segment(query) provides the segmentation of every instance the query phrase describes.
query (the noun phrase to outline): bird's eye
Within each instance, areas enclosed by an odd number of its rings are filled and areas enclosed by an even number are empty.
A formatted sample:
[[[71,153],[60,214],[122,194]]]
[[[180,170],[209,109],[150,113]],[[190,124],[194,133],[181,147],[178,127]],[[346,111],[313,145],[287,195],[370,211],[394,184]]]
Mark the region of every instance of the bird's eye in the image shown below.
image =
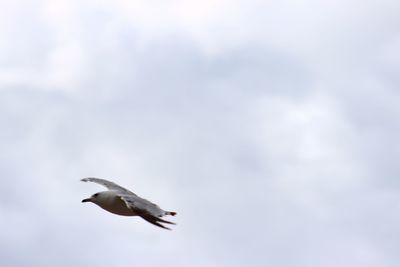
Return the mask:
[[[97,197],[98,195],[98,193],[97,193],[93,195],[93,197]]]

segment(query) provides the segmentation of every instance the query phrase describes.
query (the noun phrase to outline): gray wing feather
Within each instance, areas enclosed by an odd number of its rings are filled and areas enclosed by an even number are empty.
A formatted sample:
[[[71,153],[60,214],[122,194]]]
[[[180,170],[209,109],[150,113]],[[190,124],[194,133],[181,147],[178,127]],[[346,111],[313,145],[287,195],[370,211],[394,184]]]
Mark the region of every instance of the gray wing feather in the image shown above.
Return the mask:
[[[158,217],[154,217],[150,215],[146,214],[143,215],[140,215],[141,217],[142,218],[148,222],[159,227],[169,230],[171,230],[171,229],[161,224],[160,222],[171,224],[176,224],[159,218]]]
[[[162,223],[172,224],[175,225],[175,223],[160,218],[168,213],[155,204],[145,199],[141,198],[137,196],[127,195],[120,195],[121,199],[125,202],[127,206],[131,209],[139,216],[148,222],[159,227],[169,230],[171,229],[161,224]]]
[[[163,210],[157,205],[151,202],[136,195],[125,194],[121,194],[120,196],[125,202],[129,208],[130,208],[139,214],[149,214],[152,216],[157,217],[161,217],[163,216],[167,213]]]
[[[135,196],[137,195],[127,189],[112,182],[104,179],[96,178],[92,177],[88,177],[86,178],[81,179],[81,181],[86,182],[93,182],[104,186],[108,189],[111,190],[115,190],[125,194],[131,194]]]

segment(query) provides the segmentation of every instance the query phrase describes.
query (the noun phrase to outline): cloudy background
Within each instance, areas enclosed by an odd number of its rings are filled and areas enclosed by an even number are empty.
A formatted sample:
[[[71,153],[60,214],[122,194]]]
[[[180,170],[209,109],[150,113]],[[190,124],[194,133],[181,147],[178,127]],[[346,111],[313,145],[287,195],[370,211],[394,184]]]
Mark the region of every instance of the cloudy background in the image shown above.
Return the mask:
[[[280,267],[399,266],[400,226],[400,146],[398,140],[400,133],[400,5],[398,1],[319,1],[311,0],[263,1],[259,0],[137,1],[3,1],[0,5],[0,168],[0,257],[2,266],[178,266],[276,266]],[[171,232],[157,228],[138,218],[113,216],[93,205],[80,203],[81,199],[103,189],[97,185],[82,183],[78,180],[86,175],[110,179],[178,214],[173,220],[178,223]]]

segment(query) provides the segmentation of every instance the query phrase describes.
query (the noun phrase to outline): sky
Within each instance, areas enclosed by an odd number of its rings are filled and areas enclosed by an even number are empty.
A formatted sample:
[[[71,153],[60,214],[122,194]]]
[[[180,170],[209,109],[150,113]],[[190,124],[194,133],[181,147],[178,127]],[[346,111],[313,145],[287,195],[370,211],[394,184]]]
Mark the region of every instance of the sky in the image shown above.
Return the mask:
[[[2,1],[0,5],[0,185],[0,256],[3,266],[163,266],[208,266],[345,267],[400,266],[400,222],[400,146],[398,140],[400,130],[400,2],[388,0],[373,1],[345,0],[330,1],[190,0],[120,0],[110,1],[72,0]],[[79,182],[87,176],[109,179],[177,214],[172,220],[178,224],[170,231],[159,229],[139,218],[117,216],[80,200],[104,189],[98,185]]]

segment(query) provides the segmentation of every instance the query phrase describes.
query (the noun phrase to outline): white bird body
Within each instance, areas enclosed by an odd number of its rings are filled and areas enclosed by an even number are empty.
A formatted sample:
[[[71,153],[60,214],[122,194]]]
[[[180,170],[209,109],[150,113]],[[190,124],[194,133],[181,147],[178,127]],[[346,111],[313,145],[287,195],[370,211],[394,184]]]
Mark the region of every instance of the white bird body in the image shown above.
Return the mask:
[[[105,191],[97,193],[97,197],[94,198],[90,201],[96,204],[105,210],[118,215],[127,216],[137,216],[137,215],[133,210],[129,208],[123,200],[118,196],[118,192],[117,191],[109,190],[110,191]]]
[[[132,192],[114,183],[104,179],[88,177],[80,180],[86,182],[94,182],[102,185],[110,190],[96,193],[89,198],[82,200],[82,202],[92,202],[105,210],[118,215],[127,216],[140,216],[145,220],[155,225],[165,229],[171,230],[160,223],[175,224],[175,223],[161,219],[164,215],[176,215],[176,212],[168,211],[163,210],[157,205],[149,201],[138,196]]]

